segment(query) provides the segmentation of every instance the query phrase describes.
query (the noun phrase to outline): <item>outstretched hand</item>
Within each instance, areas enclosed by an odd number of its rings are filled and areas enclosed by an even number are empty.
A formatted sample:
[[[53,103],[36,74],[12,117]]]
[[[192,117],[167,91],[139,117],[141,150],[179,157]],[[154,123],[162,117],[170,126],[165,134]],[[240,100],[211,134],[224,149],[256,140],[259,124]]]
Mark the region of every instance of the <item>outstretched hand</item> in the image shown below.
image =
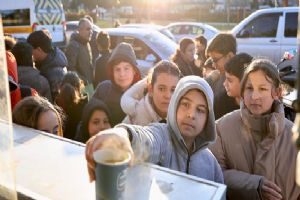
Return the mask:
[[[95,162],[93,158],[93,154],[96,150],[103,149],[112,149],[119,150],[127,152],[131,154],[131,164],[133,161],[133,151],[131,147],[131,144],[127,136],[127,132],[126,129],[122,128],[112,128],[114,129],[110,129],[103,131],[99,132],[98,134],[89,139],[87,143],[86,144],[85,157],[86,155],[87,164],[89,176],[91,182],[95,180]]]

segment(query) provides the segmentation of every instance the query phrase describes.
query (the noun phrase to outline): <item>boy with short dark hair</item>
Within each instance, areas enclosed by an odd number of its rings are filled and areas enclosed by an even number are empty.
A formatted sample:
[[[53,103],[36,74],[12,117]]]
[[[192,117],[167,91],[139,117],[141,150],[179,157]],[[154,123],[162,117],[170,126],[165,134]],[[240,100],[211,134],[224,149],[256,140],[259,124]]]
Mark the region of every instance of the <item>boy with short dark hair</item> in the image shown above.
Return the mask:
[[[18,42],[12,49],[11,51],[14,55],[16,59],[17,63],[17,67],[19,82],[21,84],[29,86],[37,91],[41,96],[46,97],[51,103],[52,99],[51,92],[49,83],[47,79],[43,76],[41,75],[40,71],[35,68],[34,69],[34,65],[32,57],[32,53],[33,49],[31,45],[26,42]]]
[[[220,118],[225,114],[230,112],[236,109],[235,100],[232,98],[227,96],[226,91],[223,85],[225,78],[224,66],[236,53],[237,44],[236,46],[236,40],[232,34],[220,33],[213,38],[208,45],[206,51],[206,55],[211,58],[214,66],[221,73],[217,81],[211,82],[211,84],[214,94],[215,99],[214,100],[214,110],[216,119]]]
[[[227,33],[218,33],[210,42],[206,50],[206,55],[209,55],[209,57],[211,53],[218,53],[224,55],[226,55],[231,52],[231,53],[235,55],[237,50],[236,38],[231,34]]]
[[[216,134],[214,113],[213,112],[213,94],[211,88],[205,80],[197,76],[186,76],[180,80],[171,98],[167,118],[167,123],[154,123],[144,127],[135,125],[121,124],[116,128],[107,130],[99,133],[87,142],[86,155],[90,177],[94,181],[94,174],[95,164],[93,158],[93,152],[102,148],[116,148],[134,154],[136,160],[144,160],[165,167],[216,182],[223,183],[223,176],[220,167],[212,153],[207,149],[208,145],[215,141]]]
[[[241,95],[240,94],[240,83],[243,77],[244,72],[246,68],[251,62],[253,58],[253,57],[246,53],[240,53],[235,56],[231,59],[225,64],[225,77],[224,86],[226,90],[228,96],[234,98],[236,102],[236,104],[239,108]]]
[[[58,48],[52,46],[52,39],[50,34],[48,30],[44,29],[45,30],[34,31],[28,36],[27,41],[33,48],[32,53],[33,59],[35,63],[35,67],[40,71],[42,75],[46,77],[48,81],[50,86],[52,99],[54,100],[58,93],[60,82],[63,78],[66,72],[66,67],[68,62],[66,57],[64,53]]]

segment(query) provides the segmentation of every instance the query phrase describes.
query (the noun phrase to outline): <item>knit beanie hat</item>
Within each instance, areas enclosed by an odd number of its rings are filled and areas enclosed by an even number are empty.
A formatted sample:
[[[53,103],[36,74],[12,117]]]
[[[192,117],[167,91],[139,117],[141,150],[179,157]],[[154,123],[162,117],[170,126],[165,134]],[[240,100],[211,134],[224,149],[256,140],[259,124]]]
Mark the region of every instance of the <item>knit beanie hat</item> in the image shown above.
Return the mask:
[[[126,62],[130,63],[133,67],[136,73],[135,74],[133,82],[134,83],[141,79],[141,75],[139,70],[137,67],[136,56],[134,51],[131,45],[127,43],[123,42],[119,44],[118,44],[115,49],[114,49],[110,58],[108,61],[107,66],[108,74],[111,80],[114,82],[113,73],[113,67],[121,62]]]

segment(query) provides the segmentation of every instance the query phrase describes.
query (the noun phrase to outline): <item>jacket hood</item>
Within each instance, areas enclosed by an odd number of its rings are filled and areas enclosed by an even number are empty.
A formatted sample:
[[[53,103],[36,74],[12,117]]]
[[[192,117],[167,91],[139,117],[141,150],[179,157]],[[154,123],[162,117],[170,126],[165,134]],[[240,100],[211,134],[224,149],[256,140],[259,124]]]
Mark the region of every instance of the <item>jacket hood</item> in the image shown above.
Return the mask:
[[[44,72],[52,68],[54,68],[58,67],[62,68],[66,67],[68,63],[65,55],[59,48],[55,47],[54,49],[55,50],[48,54],[48,55],[45,60],[44,60],[40,63],[39,64],[39,70]]]
[[[113,69],[114,65],[119,63],[120,61],[124,61],[130,63],[134,68],[136,72],[134,79],[134,83],[141,79],[141,75],[139,70],[137,67],[136,56],[134,51],[131,45],[127,43],[121,42],[123,43],[118,44],[114,50],[113,50],[110,58],[108,61],[107,66],[108,74],[111,80],[114,82],[113,75]]]
[[[179,144],[184,146],[185,149],[186,146],[177,124],[176,116],[178,104],[181,98],[189,91],[193,89],[197,89],[205,95],[208,106],[208,118],[205,126],[202,132],[196,137],[195,144],[196,148],[195,151],[207,147],[211,143],[215,141],[216,137],[215,117],[213,110],[213,100],[214,96],[211,88],[207,82],[204,79],[197,76],[186,76],[179,81],[173,94],[170,101],[167,119],[169,126],[174,134],[171,136],[176,138],[175,139],[179,141]]]

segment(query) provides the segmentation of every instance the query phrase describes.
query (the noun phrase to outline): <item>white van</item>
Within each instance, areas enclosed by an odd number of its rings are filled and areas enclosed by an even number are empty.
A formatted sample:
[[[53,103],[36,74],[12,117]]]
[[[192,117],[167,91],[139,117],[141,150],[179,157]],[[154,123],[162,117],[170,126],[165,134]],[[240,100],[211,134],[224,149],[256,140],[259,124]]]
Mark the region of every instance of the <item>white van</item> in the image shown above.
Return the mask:
[[[65,24],[65,16],[61,0],[4,0],[0,0],[0,13],[2,17],[4,32],[10,34],[19,39],[26,39],[28,35],[32,32],[37,30],[46,29],[50,32],[52,36],[52,40],[55,46],[63,47],[66,45]]]
[[[276,65],[280,60],[285,51],[297,48],[297,38],[298,16],[299,7],[281,7],[279,8],[271,8],[259,10],[253,13],[246,18],[235,27],[232,29],[231,33],[236,37],[238,46],[238,52],[245,52],[250,54],[253,56],[262,56],[268,58],[274,62]]]

